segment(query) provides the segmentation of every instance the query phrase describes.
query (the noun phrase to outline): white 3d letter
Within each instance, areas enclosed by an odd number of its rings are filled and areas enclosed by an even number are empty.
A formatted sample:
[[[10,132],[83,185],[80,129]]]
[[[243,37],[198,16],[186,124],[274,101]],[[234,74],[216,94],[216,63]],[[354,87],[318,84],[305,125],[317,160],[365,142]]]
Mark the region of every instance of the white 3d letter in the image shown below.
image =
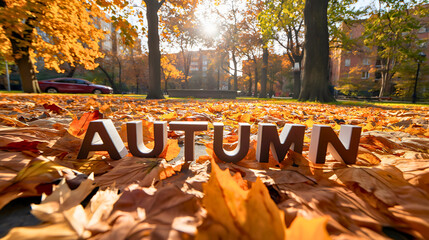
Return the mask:
[[[144,143],[143,140],[142,121],[132,121],[126,123],[127,129],[127,134],[128,146],[130,151],[133,156],[139,157],[143,157],[154,158],[159,156],[163,151],[167,144],[167,122],[164,121],[154,122],[154,148],[152,149],[147,148]]]
[[[331,127],[327,126],[319,125],[313,125],[310,145],[309,156],[310,160],[315,163],[321,164],[325,163],[326,152],[329,151],[333,156],[337,160],[341,160],[347,164],[355,164],[360,140],[361,131],[361,127],[357,126],[349,125],[342,125],[340,130],[339,139]]]
[[[193,161],[195,157],[194,154],[194,145],[195,141],[194,134],[197,131],[203,131],[207,130],[208,124],[208,122],[198,122],[200,121],[192,122],[184,122],[176,121],[174,122],[170,122],[170,130],[176,130],[185,131],[185,142],[184,151],[185,151],[184,155],[185,161]]]
[[[243,159],[247,154],[249,149],[250,139],[250,125],[246,123],[239,123],[239,127],[238,136],[239,134],[238,144],[234,150],[230,151],[225,151],[223,148],[223,133],[224,123],[213,123],[214,127],[214,142],[213,144],[214,152],[219,159],[225,162],[231,162],[236,163]]]
[[[286,155],[291,147],[296,153],[302,153],[304,136],[305,132],[305,126],[296,124],[286,124],[279,137],[276,125],[267,123],[259,123],[258,126],[257,149],[256,154],[256,159],[260,162],[268,162],[270,149],[275,159],[280,162],[283,161]]]
[[[95,120],[90,122],[82,144],[79,152],[77,158],[80,159],[86,159],[90,151],[107,151],[112,159],[118,160],[126,156],[128,152],[112,121],[109,119],[103,119],[99,120]]]

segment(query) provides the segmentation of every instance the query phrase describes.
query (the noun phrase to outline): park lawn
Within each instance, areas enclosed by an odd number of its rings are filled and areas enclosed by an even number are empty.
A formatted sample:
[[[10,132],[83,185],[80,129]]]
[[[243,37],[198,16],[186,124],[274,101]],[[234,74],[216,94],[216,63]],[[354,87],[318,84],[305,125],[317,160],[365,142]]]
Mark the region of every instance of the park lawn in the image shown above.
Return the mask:
[[[299,236],[303,239],[376,238],[396,236],[422,238],[429,235],[429,211],[427,207],[429,190],[429,106],[425,105],[348,102],[325,104],[311,102],[303,103],[292,100],[245,99],[231,100],[178,99],[146,100],[141,96],[115,95],[27,94],[0,94],[0,209],[18,197],[48,195],[41,204],[33,205],[32,214],[42,221],[44,225],[12,229],[6,239],[37,234],[41,238],[142,237],[147,236],[167,238],[203,238],[209,236],[245,238],[251,236],[267,236],[278,238],[285,236]],[[209,130],[195,134],[197,158],[190,164],[181,160],[184,132],[168,131],[168,146],[158,159],[137,158],[129,155],[120,160],[112,160],[106,152],[97,152],[86,159],[76,159],[88,121],[101,118],[112,120],[126,145],[125,121],[143,120],[145,140],[151,138],[153,121],[209,121]],[[328,154],[326,164],[314,164],[307,159],[313,124],[329,125],[337,132],[344,123],[363,127],[356,165],[347,165]],[[306,126],[303,155],[290,151],[284,160],[279,163],[271,155],[269,163],[256,162],[256,136],[259,123],[276,123],[279,133],[286,124],[302,124]],[[225,123],[224,141],[226,148],[234,148],[239,121],[251,124],[251,147],[245,159],[235,164],[222,162],[213,155],[213,122]]]

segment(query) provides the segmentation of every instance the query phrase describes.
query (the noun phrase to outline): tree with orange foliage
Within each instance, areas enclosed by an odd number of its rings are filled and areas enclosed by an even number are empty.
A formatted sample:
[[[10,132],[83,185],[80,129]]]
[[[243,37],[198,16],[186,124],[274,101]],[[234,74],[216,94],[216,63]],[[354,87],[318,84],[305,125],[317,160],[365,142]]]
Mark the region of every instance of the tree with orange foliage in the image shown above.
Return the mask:
[[[164,3],[168,3],[169,7],[183,10],[188,8],[194,4],[198,4],[199,1],[195,0],[186,0],[182,1],[176,0],[144,0],[146,7],[146,16],[148,24],[148,39],[149,61],[149,91],[147,97],[149,99],[160,99],[164,98],[161,89],[161,56],[159,44],[160,43],[159,28],[159,19],[158,12]]]
[[[263,2],[259,1],[248,1],[247,6],[246,13],[242,22],[243,30],[240,35],[240,40],[242,47],[242,52],[249,60],[253,62],[253,69],[254,71],[253,76],[255,80],[254,87],[255,85],[254,96],[256,97],[258,93],[258,85],[260,76],[258,67],[260,64],[258,61],[262,52],[262,48],[264,40],[263,38],[261,26],[258,20],[258,16],[261,12],[263,8]],[[249,74],[249,91],[249,95],[252,91],[252,78]]]
[[[164,91],[167,92],[168,86],[168,82],[170,79],[175,80],[179,80],[185,78],[185,76],[183,72],[179,70],[175,67],[177,59],[176,55],[172,54],[168,54],[170,55],[166,55],[162,56],[161,61],[161,66],[164,83]]]
[[[189,83],[190,67],[193,55],[193,52],[190,50],[197,44],[200,34],[197,25],[197,20],[195,14],[199,1],[200,0],[189,0],[187,5],[181,11],[177,11],[177,9],[174,5],[170,4],[166,4],[165,16],[163,16],[163,22],[166,31],[162,32],[172,45],[180,49],[180,53],[183,72],[183,80],[185,84],[185,88],[190,88]]]
[[[115,1],[116,5],[110,1],[84,0],[54,0],[50,1],[30,0],[0,0],[0,53],[18,66],[24,92],[40,92],[36,76],[36,70],[32,60],[37,57],[43,58],[46,67],[62,72],[60,65],[67,61],[72,66],[79,64],[88,69],[94,69],[97,65],[94,60],[103,56],[100,52],[98,43],[104,37],[105,31],[96,27],[96,21],[109,21],[105,16],[103,9],[110,8],[114,5],[119,8],[124,7],[124,3]]]

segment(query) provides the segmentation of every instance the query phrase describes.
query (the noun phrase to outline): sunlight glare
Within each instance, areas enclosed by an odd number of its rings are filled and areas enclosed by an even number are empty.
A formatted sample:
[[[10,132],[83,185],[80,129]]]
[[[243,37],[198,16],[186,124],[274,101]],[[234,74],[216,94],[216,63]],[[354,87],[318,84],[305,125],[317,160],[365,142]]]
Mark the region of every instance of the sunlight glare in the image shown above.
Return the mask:
[[[214,22],[206,21],[208,22],[203,22],[202,27],[203,33],[207,35],[209,37],[213,37],[218,33],[218,29],[217,24],[213,23]]]

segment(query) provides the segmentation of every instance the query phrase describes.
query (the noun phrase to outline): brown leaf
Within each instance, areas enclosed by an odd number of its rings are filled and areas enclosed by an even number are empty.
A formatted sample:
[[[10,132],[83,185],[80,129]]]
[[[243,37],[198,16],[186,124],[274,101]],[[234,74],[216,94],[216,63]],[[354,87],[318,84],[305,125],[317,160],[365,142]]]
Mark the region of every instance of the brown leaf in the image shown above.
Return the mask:
[[[43,106],[44,108],[53,112],[57,114],[60,114],[66,111],[66,110],[58,106],[57,104],[53,103],[44,103]]]
[[[37,187],[38,185],[43,184],[49,184],[63,175],[61,171],[64,167],[58,165],[53,162],[42,157],[31,160],[27,166],[22,169],[16,174],[14,178],[3,184],[3,188],[0,197],[0,209],[4,207],[9,201],[17,197],[32,196],[39,196],[43,193]],[[49,188],[45,190],[50,193],[50,184]],[[14,198],[10,197],[14,195]]]
[[[96,183],[101,187],[105,188],[109,186],[115,186],[122,189],[133,183],[138,183],[142,186],[149,186],[156,182],[172,175],[176,173],[176,170],[180,171],[179,165],[181,166],[185,162],[179,162],[173,165],[168,164],[165,160],[161,159],[140,158],[134,157],[126,157],[116,162],[120,162],[114,168],[107,173],[101,176],[96,178]]]
[[[110,218],[111,231],[102,235],[104,239],[129,238],[141,239],[145,237],[149,237],[155,239],[167,239],[172,236],[180,236],[184,233],[191,235],[195,235],[197,226],[199,221],[198,213],[200,208],[194,195],[183,193],[180,189],[173,185],[168,185],[157,190],[150,188],[142,188],[135,186],[129,189],[125,190],[115,205]]]

